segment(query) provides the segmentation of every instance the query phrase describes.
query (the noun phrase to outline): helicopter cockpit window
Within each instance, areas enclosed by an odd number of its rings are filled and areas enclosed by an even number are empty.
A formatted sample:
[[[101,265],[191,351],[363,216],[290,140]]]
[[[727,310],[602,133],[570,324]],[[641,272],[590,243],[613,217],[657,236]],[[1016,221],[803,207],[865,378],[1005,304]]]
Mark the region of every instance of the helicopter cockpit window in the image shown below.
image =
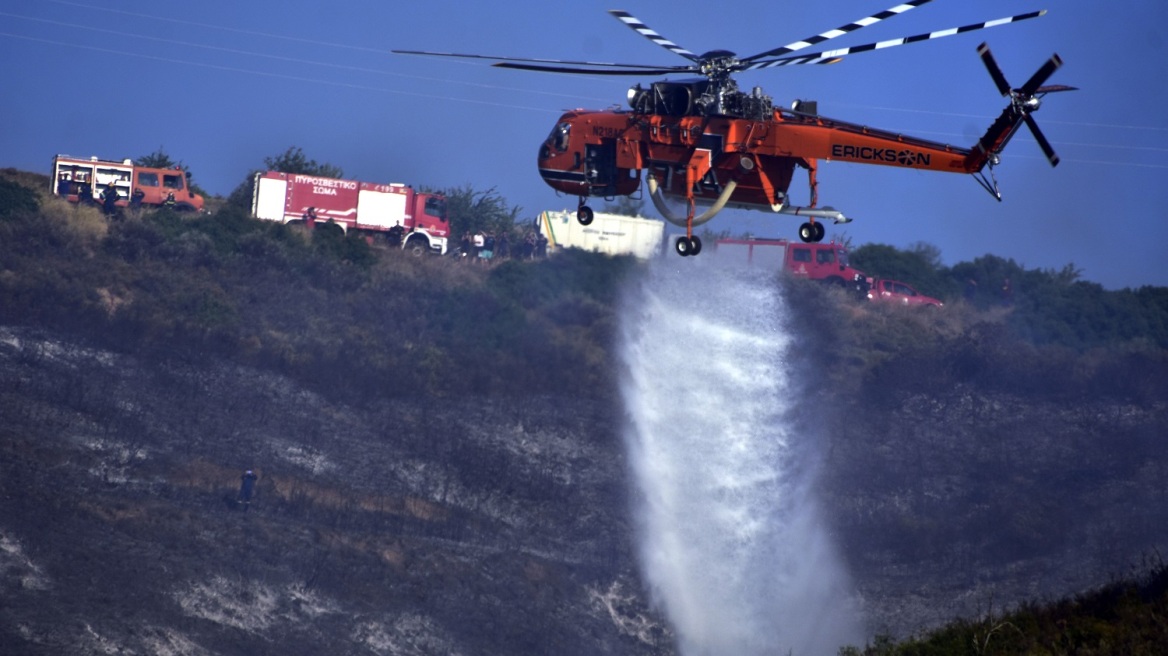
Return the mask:
[[[568,149],[571,126],[568,122],[561,122],[554,127],[547,140],[548,145],[553,147],[560,152],[564,152]]]

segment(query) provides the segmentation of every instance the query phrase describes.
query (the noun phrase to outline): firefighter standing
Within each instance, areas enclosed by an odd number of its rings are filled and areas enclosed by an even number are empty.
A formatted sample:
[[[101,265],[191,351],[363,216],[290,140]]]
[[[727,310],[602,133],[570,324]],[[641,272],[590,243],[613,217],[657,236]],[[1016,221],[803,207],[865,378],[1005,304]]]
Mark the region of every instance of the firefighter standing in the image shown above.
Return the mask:
[[[237,503],[246,511],[249,509],[251,500],[254,493],[255,482],[258,477],[253,470],[250,469],[245,471],[241,478],[241,486]]]
[[[857,273],[854,277],[857,296],[860,301],[865,301],[869,300],[869,293],[871,289],[871,281],[867,276],[861,273]]]
[[[117,212],[117,208],[116,204],[120,197],[119,193],[113,181],[110,181],[101,193],[102,207],[103,213],[108,216],[112,216]]]

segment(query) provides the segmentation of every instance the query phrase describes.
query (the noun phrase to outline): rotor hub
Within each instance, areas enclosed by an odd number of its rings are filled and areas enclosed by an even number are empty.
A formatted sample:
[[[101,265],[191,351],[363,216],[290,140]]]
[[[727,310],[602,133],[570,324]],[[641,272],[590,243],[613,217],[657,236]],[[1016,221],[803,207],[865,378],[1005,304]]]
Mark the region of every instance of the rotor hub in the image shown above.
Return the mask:
[[[1041,100],[1036,96],[1026,94],[1020,90],[1013,90],[1011,93],[1011,104],[1016,110],[1025,114],[1029,114],[1039,109],[1041,105]]]
[[[727,79],[731,73],[740,69],[741,63],[734,52],[726,50],[712,50],[701,55],[698,59],[698,65],[701,72],[713,81],[721,81]]]

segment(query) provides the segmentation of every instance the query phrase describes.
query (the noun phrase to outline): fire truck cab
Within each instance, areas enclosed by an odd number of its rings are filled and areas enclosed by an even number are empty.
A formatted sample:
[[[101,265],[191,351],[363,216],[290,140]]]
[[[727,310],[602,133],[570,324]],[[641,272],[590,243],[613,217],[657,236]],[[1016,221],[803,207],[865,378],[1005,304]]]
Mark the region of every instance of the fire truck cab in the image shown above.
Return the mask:
[[[862,273],[850,266],[846,246],[834,241],[826,243],[805,243],[782,239],[749,237],[740,239],[730,238],[717,239],[715,243],[717,257],[721,260],[785,271],[794,277],[821,281],[842,287],[846,286]]]

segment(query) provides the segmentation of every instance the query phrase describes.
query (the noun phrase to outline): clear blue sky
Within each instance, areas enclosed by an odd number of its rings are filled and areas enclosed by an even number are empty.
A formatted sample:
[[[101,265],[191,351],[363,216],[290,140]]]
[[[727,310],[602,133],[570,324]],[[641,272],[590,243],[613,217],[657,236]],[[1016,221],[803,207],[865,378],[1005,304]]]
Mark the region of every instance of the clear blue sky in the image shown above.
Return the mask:
[[[300,145],[309,157],[342,167],[349,178],[439,187],[493,188],[527,215],[576,204],[545,186],[534,167],[537,147],[564,108],[602,108],[622,102],[635,78],[568,76],[494,69],[484,63],[392,55],[391,48],[670,65],[685,61],[648,41],[605,13],[610,8],[625,9],[691,52],[725,48],[746,56],[795,41],[891,6],[895,0],[842,0],[835,2],[512,2],[508,3],[260,0],[205,0],[198,3],[74,0],[0,0],[0,118],[0,165],[47,172],[54,153],[113,158],[138,157],[161,148],[190,167],[198,185],[225,196],[264,158]],[[1051,95],[1035,117],[1063,160],[1052,170],[1025,129],[1012,141],[996,171],[1005,200],[998,204],[968,176],[829,162],[820,164],[820,204],[835,206],[857,220],[827,231],[863,243],[933,244],[947,265],[991,253],[1034,267],[1059,269],[1070,263],[1109,288],[1167,285],[1168,210],[1168,2],[1103,3],[1092,0],[939,0],[830,43],[831,47],[857,45],[1046,8],[1047,16],[1014,25],[850,57],[840,65],[779,68],[738,75],[741,87],[761,86],[781,105],[800,97],[817,100],[824,115],[965,146],[971,145],[1004,106],[975,51],[986,39],[1009,80],[1018,87],[1055,51],[1067,63],[1049,82],[1080,86],[1079,92]],[[793,238],[798,220],[755,212],[726,212],[709,227]],[[806,201],[802,185],[792,185],[794,202]]]

